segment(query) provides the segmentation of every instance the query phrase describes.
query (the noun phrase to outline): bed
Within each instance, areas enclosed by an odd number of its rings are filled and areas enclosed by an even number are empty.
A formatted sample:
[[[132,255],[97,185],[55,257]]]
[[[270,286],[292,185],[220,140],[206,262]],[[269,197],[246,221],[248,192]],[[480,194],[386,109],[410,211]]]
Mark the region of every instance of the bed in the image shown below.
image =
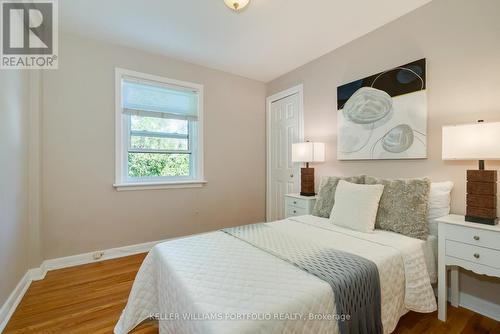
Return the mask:
[[[174,240],[159,244],[152,249],[145,259],[137,275],[126,306],[114,330],[116,334],[127,333],[144,320],[150,318],[159,319],[160,333],[339,333],[339,319],[330,317],[336,314],[336,305],[331,286],[323,280],[263,250],[222,231],[208,233]],[[430,236],[426,242],[388,231],[376,230],[372,233],[363,233],[333,225],[325,218],[307,215],[264,224],[274,232],[297,240],[312,241],[317,245],[351,253],[371,261],[376,265],[380,279],[380,294],[381,320],[384,333],[391,333],[396,328],[399,318],[410,310],[418,312],[432,312],[436,310],[436,302],[431,284],[436,280],[435,236]]]

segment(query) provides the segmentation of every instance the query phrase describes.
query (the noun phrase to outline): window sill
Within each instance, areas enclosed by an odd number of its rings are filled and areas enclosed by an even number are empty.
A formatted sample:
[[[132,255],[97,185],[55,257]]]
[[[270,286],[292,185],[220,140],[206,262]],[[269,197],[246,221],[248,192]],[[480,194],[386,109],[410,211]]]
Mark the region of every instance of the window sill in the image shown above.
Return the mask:
[[[190,188],[201,188],[208,182],[204,180],[194,180],[192,181],[183,181],[161,182],[148,182],[126,183],[122,183],[113,185],[117,191],[126,191],[149,190],[169,189]]]

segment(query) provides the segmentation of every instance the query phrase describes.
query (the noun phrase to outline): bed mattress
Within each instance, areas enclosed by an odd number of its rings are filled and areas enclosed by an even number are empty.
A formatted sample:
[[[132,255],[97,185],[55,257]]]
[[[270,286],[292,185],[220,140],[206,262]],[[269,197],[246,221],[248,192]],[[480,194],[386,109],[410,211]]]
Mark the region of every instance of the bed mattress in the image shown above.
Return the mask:
[[[155,246],[147,256],[137,275],[126,307],[114,329],[117,334],[127,333],[145,319],[155,317],[159,319],[160,333],[338,333],[337,321],[331,317],[336,313],[332,289],[328,283],[278,258],[222,232],[218,231],[170,241]],[[395,328],[400,317],[410,310],[421,312],[431,312],[436,310],[436,303],[430,283],[429,264],[434,261],[429,243],[390,232],[377,230],[373,233],[361,233],[332,225],[327,219],[311,216],[301,216],[267,224],[272,228],[299,238],[303,238],[361,256],[375,263],[380,276],[383,333],[391,333]]]

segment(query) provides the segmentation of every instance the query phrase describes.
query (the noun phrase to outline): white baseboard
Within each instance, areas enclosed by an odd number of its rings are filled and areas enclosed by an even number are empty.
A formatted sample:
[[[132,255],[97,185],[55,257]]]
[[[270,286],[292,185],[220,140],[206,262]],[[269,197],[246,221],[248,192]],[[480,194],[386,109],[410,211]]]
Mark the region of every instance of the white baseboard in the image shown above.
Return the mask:
[[[470,310],[488,317],[500,322],[500,305],[474,296],[466,293],[460,292],[460,300],[459,305]]]
[[[0,333],[4,330],[13,313],[21,301],[24,295],[30,286],[31,282],[43,279],[48,271],[101,261],[138,254],[147,252],[157,244],[168,240],[163,240],[127,246],[92,252],[65,257],[46,260],[37,268],[29,269],[21,279],[14,290],[0,309]],[[98,252],[102,252],[102,256],[98,259],[94,259],[94,255]]]
[[[157,244],[168,240],[162,240],[160,241],[156,241],[133,245],[115,248],[99,251],[90,252],[71,256],[47,260],[43,261],[39,269],[39,279],[43,279],[48,271],[96,262],[108,260],[123,257],[147,252]],[[102,256],[97,259],[94,258],[94,255],[99,252],[102,252]]]
[[[461,291],[459,293],[459,306],[467,309],[495,320],[500,322],[500,305],[474,296]],[[447,297],[449,302],[451,302],[451,292],[449,287],[448,289]],[[434,292],[437,298],[437,288],[434,288]]]
[[[6,301],[3,305],[0,310],[0,333],[3,331],[12,315],[19,304],[30,285],[32,281],[31,278],[31,272],[27,271],[21,279]]]

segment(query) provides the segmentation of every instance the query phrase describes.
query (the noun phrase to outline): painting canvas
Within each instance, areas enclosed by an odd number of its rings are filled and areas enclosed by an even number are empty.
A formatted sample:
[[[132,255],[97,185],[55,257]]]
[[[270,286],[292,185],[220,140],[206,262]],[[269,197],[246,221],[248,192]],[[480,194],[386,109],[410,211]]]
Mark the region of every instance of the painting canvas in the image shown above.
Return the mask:
[[[426,85],[426,62],[424,58],[341,86],[337,88],[338,160],[416,159],[427,158],[427,108]]]

